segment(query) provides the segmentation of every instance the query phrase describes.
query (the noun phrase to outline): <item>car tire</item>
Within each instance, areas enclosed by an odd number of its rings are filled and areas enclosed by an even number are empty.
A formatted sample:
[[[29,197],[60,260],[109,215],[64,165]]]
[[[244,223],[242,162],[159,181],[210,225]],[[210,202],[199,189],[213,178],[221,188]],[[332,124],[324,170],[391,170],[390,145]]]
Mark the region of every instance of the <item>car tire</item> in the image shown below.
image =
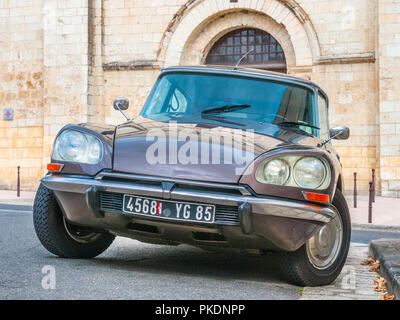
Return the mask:
[[[107,232],[98,233],[85,230],[79,231],[79,229],[67,222],[62,213],[53,192],[42,184],[40,184],[34,200],[33,213],[33,222],[36,233],[42,245],[50,252],[60,257],[67,258],[92,258],[104,252],[111,244],[114,240],[115,236]]]
[[[327,285],[333,282],[340,273],[346,260],[350,244],[351,234],[351,224],[349,210],[345,199],[340,190],[336,190],[335,196],[332,203],[336,208],[339,214],[338,218],[341,220],[342,232],[341,243],[337,245],[337,251],[335,255],[326,267],[321,267],[322,263],[318,265],[314,262],[313,254],[310,254],[310,241],[314,239],[312,237],[309,241],[296,251],[292,252],[281,252],[277,254],[277,261],[279,270],[283,279],[290,283],[300,286],[316,286]]]

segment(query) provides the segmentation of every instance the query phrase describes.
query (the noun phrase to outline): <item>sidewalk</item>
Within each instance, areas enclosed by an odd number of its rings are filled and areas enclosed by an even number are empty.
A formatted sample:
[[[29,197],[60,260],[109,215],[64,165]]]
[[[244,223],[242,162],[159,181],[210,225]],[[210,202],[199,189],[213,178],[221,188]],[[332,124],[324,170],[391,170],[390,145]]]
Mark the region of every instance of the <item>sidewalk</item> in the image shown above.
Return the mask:
[[[400,199],[381,197],[377,196],[374,204],[373,202],[372,224],[369,224],[372,227],[376,226],[395,227],[400,227]],[[357,208],[353,208],[353,200],[352,196],[346,196],[346,197],[351,214],[352,224],[358,226],[362,225],[367,226],[368,224],[368,198],[366,197],[359,196],[357,200]],[[0,204],[2,204],[32,206],[36,192],[21,191],[21,195],[18,199],[16,191],[4,190],[0,190]]]
[[[34,199],[36,192],[26,191],[21,191],[20,197],[17,197],[17,193],[16,191],[8,190],[0,190],[0,204],[28,206],[33,206]]]
[[[391,198],[376,196],[375,203],[372,204],[372,224],[369,224],[370,225],[400,227],[400,198]],[[353,196],[345,196],[350,210],[352,223],[354,225],[368,225],[368,201],[368,197],[364,196],[359,196],[357,199],[357,208],[354,208]]]

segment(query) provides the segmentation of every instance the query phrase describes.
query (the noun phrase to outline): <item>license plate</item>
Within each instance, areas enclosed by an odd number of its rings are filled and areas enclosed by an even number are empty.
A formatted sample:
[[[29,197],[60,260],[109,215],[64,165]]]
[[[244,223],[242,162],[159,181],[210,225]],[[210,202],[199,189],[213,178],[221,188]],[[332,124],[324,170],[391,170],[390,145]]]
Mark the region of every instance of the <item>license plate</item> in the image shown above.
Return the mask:
[[[136,214],[165,219],[185,221],[207,223],[213,223],[215,215],[215,206],[211,205],[182,202],[178,202],[148,198],[139,197],[131,195],[124,195],[123,204],[123,211],[126,213]]]

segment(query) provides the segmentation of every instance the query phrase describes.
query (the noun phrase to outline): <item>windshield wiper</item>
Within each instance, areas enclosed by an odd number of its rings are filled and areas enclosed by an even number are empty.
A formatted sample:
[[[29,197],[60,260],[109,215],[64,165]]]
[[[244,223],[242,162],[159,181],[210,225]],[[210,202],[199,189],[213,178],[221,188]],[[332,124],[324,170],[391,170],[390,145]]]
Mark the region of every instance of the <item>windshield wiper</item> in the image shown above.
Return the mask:
[[[282,122],[279,122],[275,124],[280,125],[286,126],[284,125],[291,126],[305,126],[310,127],[315,129],[320,130],[320,128],[315,126],[308,123],[302,122],[295,122],[286,121]]]
[[[219,107],[208,109],[205,110],[201,112],[202,115],[207,114],[215,114],[231,112],[242,109],[245,109],[250,107],[252,106],[248,104],[244,104],[242,105],[227,105]]]

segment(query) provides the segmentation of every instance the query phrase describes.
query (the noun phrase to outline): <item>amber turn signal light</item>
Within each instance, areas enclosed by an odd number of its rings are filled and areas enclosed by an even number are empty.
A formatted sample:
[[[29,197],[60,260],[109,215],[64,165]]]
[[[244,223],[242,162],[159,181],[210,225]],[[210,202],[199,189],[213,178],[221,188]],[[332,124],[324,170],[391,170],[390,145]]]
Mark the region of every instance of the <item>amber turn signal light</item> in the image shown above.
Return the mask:
[[[303,193],[305,194],[306,199],[310,201],[325,202],[329,203],[329,195],[324,194],[320,194],[308,192]]]
[[[62,164],[50,163],[48,164],[47,165],[47,170],[50,171],[55,172],[59,172],[61,171],[63,166]]]

